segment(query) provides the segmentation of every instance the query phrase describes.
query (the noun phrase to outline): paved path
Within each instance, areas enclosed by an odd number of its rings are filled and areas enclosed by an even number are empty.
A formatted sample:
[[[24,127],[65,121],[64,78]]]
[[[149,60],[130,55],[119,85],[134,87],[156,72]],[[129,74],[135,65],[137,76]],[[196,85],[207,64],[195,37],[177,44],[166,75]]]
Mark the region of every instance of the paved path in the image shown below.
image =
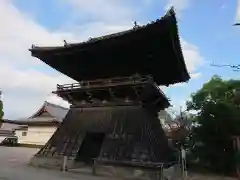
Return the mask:
[[[32,167],[28,165],[27,164],[30,159],[37,151],[37,149],[16,147],[4,147],[0,146],[0,180],[71,180],[76,179],[81,180],[111,180],[108,178],[96,177],[88,175],[71,173],[58,171]]]

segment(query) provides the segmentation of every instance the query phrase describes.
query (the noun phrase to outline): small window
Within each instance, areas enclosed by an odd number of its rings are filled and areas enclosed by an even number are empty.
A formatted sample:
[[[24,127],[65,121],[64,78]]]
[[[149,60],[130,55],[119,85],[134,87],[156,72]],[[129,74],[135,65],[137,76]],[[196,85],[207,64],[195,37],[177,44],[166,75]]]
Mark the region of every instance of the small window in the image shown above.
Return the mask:
[[[22,132],[22,136],[27,136],[27,132]]]

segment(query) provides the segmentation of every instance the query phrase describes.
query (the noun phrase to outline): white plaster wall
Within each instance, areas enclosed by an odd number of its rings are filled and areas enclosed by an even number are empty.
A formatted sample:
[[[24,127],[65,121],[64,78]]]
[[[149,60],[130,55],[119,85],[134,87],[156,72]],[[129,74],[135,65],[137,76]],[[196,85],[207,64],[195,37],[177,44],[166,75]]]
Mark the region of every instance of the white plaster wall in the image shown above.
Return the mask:
[[[43,145],[45,145],[47,142],[51,137],[56,130],[56,127],[52,126],[50,127],[28,127],[28,129],[26,130],[16,130],[16,135],[18,138],[18,143],[23,144]],[[22,132],[27,132],[27,135],[25,136],[23,136]]]

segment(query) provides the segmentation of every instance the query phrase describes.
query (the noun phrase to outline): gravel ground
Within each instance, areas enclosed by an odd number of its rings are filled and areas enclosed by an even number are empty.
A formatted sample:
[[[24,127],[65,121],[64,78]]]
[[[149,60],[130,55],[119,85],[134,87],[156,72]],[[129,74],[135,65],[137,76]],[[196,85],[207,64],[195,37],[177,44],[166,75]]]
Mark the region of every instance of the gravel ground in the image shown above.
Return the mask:
[[[111,180],[108,178],[95,177],[93,176],[80,174],[64,172],[59,171],[55,170],[51,170],[39,168],[32,167],[27,164],[30,159],[38,150],[36,149],[31,148],[13,147],[6,147],[0,146],[0,180],[71,180],[76,179],[81,180]]]
[[[63,172],[55,170],[51,170],[39,168],[32,167],[28,165],[28,162],[33,155],[39,150],[37,149],[30,148],[14,147],[4,147],[0,146],[0,180],[77,180],[75,179],[82,180],[112,180],[112,178],[100,177],[93,176],[89,175],[72,173],[67,172]],[[211,176],[192,174],[193,173],[189,174],[188,180],[235,180],[232,178],[226,178],[218,176]]]

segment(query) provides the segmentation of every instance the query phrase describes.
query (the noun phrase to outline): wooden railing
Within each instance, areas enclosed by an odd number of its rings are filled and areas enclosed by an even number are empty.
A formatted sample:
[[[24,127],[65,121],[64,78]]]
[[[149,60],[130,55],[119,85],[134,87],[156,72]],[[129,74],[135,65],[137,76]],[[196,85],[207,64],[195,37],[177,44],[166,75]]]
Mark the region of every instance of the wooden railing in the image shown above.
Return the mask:
[[[57,87],[57,91],[62,91],[75,89],[84,88],[92,88],[110,86],[127,85],[132,84],[145,83],[153,80],[151,76],[132,76],[130,77],[125,77],[106,79],[100,79],[96,80],[84,81],[78,83],[59,85],[58,83]]]

